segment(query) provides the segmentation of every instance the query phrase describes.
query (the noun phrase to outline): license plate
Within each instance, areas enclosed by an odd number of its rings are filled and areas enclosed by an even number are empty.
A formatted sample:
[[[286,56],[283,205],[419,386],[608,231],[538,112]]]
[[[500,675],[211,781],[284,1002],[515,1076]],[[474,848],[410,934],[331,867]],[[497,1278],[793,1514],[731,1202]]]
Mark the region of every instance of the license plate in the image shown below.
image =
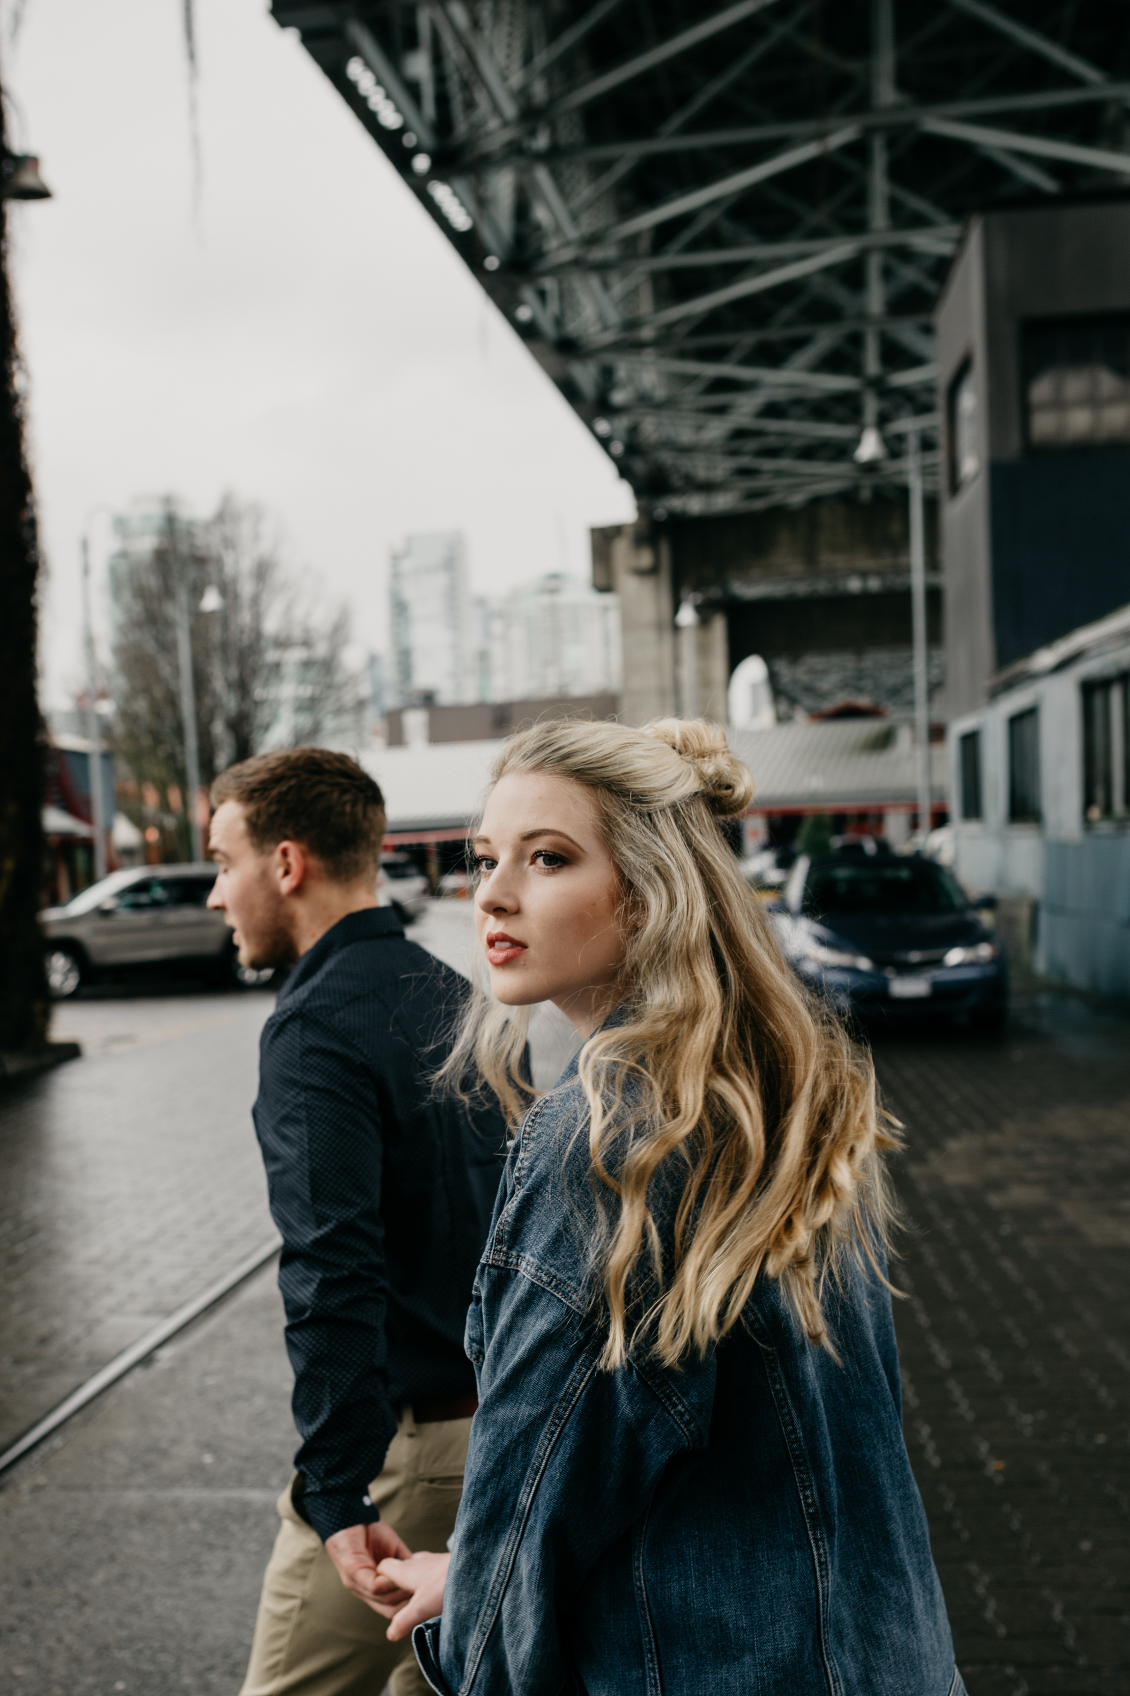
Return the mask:
[[[918,999],[930,997],[932,993],[932,982],[928,977],[894,977],[889,980],[889,992],[892,998],[901,999]]]

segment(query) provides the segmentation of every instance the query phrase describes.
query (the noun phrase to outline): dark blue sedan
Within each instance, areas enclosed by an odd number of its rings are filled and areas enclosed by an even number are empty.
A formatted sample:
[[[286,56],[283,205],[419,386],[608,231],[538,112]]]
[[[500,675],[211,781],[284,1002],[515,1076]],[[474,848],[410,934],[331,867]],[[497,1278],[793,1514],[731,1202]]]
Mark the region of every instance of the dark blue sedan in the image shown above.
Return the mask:
[[[784,951],[798,976],[844,1009],[866,1020],[929,1015],[960,1018],[984,1027],[998,1028],[1008,1014],[1008,963],[999,942],[948,869],[918,855],[900,856],[873,842],[798,860],[773,911]]]

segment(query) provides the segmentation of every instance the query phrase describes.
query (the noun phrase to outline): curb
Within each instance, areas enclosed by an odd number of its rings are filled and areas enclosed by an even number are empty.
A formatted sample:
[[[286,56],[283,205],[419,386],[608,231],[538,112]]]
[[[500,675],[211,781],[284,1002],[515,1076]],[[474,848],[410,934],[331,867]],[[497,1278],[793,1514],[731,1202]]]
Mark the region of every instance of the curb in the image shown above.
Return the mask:
[[[65,1062],[82,1057],[82,1047],[77,1041],[50,1043],[26,1050],[0,1052],[0,1082],[16,1080],[35,1076]]]

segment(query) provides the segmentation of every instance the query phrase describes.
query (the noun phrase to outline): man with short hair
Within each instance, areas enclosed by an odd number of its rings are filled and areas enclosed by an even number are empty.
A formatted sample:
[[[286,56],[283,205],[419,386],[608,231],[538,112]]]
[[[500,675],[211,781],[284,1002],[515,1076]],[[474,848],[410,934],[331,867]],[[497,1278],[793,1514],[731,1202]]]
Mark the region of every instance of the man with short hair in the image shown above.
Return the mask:
[[[408,939],[391,911],[377,905],[377,877],[386,816],[379,787],[352,759],[319,748],[300,748],[252,758],[227,770],[212,787],[211,851],[220,868],[208,905],[226,911],[243,964],[256,968],[294,964],[261,1038],[260,1087],[253,1116],[266,1167],[272,1213],[283,1239],[279,1277],[286,1313],[286,1341],[295,1376],[293,1411],[300,1437],[295,1476],[278,1501],[282,1524],[266,1574],[243,1696],[376,1696],[388,1679],[393,1696],[413,1696],[428,1689],[406,1645],[387,1643],[386,1622],[370,1605],[393,1589],[375,1570],[381,1558],[421,1548],[442,1549],[453,1528],[475,1395],[475,1377],[462,1349],[465,1314],[497,1187],[505,1133],[501,1114],[486,1112],[472,1124],[462,1105],[433,1094],[428,1077],[445,1056],[467,983]]]

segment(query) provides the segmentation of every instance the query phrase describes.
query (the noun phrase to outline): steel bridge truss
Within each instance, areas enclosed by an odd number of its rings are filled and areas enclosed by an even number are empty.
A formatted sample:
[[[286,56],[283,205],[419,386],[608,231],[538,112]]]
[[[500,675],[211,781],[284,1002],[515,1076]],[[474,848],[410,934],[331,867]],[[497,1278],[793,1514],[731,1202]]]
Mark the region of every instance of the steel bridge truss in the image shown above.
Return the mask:
[[[272,0],[277,22],[298,29],[306,46],[628,480],[644,510],[691,514],[738,511],[906,484],[910,428],[923,432],[926,479],[937,484],[940,454],[931,312],[970,210],[1011,202],[1130,189],[1130,7],[1122,0],[744,0],[716,8],[702,0]]]

